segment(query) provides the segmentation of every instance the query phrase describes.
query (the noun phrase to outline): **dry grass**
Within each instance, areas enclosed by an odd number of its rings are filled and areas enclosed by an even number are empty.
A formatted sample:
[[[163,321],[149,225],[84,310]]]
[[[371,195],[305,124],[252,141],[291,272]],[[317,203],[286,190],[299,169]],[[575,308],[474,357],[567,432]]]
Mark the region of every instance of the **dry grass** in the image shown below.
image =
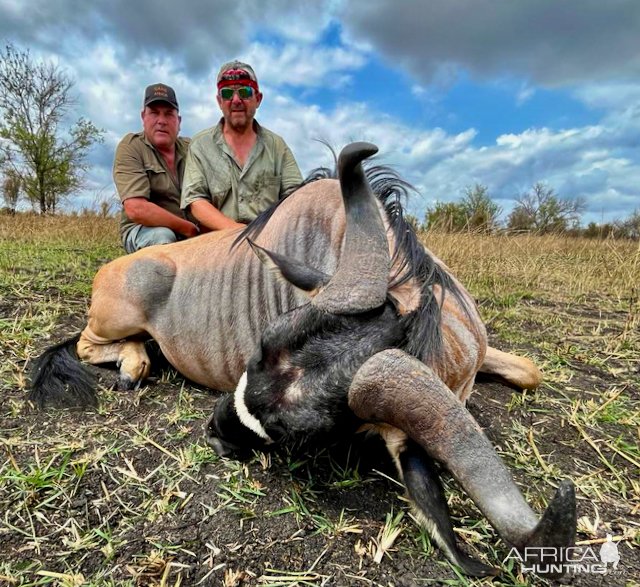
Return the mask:
[[[640,243],[628,241],[602,241],[550,235],[542,236],[484,236],[480,234],[447,234],[430,232],[423,235],[423,240],[431,250],[442,258],[466,287],[480,297],[500,299],[510,295],[550,295],[566,301],[585,301],[592,296],[597,300],[603,295],[612,301],[622,304],[623,309],[629,309],[629,302],[634,303],[637,313],[638,291],[640,284]]]
[[[5,215],[0,215],[0,243],[5,244],[18,242],[24,245],[35,244],[39,246],[56,245],[64,245],[70,247],[83,247],[89,249],[105,246],[119,247],[118,228],[118,220],[114,218],[105,218],[98,216],[52,216],[24,215],[20,214],[15,216]],[[121,253],[114,250],[114,255]]]

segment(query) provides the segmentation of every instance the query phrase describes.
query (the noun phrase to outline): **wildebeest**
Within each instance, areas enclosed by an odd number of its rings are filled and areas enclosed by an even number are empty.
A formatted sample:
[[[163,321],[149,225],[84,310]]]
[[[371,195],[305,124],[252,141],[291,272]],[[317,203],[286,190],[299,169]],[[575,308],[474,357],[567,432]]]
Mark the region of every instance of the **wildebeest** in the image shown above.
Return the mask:
[[[209,427],[209,437],[220,452],[252,442],[277,440],[324,429],[331,430],[339,421],[375,423],[399,465],[404,481],[420,515],[448,556],[469,574],[482,575],[493,571],[457,549],[433,459],[448,468],[507,542],[520,546],[563,546],[571,543],[575,532],[575,505],[572,485],[564,482],[540,522],[527,505],[484,435],[463,406],[478,371],[498,375],[521,387],[534,387],[540,376],[532,362],[487,347],[486,331],[469,294],[419,242],[404,219],[397,199],[403,184],[374,171],[372,184],[380,199],[373,198],[359,162],[376,149],[363,143],[349,146],[341,156],[341,181],[319,180],[302,187],[248,229],[262,262],[245,241],[233,246],[239,233],[225,230],[171,245],[151,247],[105,265],[95,277],[88,323],[80,336],[46,351],[36,363],[30,398],[38,404],[95,404],[95,392],[75,354],[90,363],[118,362],[120,387],[133,388],[149,374],[149,362],[143,339],[153,337],[171,364],[186,377],[212,388],[237,392],[220,403]],[[323,394],[309,393],[304,379],[321,367]],[[300,429],[296,429],[296,410],[302,406]],[[265,397],[275,399],[270,405],[254,405]]]

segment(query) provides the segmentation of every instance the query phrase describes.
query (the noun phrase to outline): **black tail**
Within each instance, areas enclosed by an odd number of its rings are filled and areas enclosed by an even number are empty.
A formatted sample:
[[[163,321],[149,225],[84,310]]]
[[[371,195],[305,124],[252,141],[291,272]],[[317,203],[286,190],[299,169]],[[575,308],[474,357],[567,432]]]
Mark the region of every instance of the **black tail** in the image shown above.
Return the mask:
[[[414,506],[418,518],[428,531],[430,535],[446,555],[450,561],[460,567],[466,575],[477,577],[494,576],[499,570],[474,559],[461,551],[457,545],[444,492],[434,463],[428,455],[414,442],[409,440],[406,448],[399,456],[405,486]]]
[[[46,406],[59,407],[97,407],[97,398],[95,390],[95,379],[79,360],[75,348],[80,336],[79,334],[72,338],[50,348],[35,360],[31,368],[31,388],[28,398],[41,409]]]

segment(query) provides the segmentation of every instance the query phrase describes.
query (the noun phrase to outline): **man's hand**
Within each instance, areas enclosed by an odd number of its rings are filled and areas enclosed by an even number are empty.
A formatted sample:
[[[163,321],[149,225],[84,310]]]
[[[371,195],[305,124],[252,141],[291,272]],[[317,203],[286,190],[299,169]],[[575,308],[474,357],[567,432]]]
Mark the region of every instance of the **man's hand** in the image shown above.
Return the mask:
[[[184,229],[179,233],[188,238],[196,236],[201,233],[198,226],[190,222],[186,221]]]
[[[191,203],[189,208],[191,213],[200,223],[202,230],[207,229],[211,231],[214,230],[229,229],[244,228],[247,224],[240,223],[225,215],[216,208],[208,201],[204,199],[198,199]]]

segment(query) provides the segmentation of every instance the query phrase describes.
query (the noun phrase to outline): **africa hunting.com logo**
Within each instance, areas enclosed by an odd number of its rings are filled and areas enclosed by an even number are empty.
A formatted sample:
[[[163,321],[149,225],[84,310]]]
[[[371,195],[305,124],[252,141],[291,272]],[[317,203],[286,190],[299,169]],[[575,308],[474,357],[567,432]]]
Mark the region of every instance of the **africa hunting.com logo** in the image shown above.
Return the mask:
[[[503,562],[516,561],[520,564],[522,573],[533,573],[539,575],[564,574],[575,574],[584,573],[605,575],[616,573],[620,559],[617,545],[613,542],[611,534],[607,534],[607,542],[602,544],[597,555],[594,549],[588,546],[560,547],[526,547],[521,552],[513,547]]]

